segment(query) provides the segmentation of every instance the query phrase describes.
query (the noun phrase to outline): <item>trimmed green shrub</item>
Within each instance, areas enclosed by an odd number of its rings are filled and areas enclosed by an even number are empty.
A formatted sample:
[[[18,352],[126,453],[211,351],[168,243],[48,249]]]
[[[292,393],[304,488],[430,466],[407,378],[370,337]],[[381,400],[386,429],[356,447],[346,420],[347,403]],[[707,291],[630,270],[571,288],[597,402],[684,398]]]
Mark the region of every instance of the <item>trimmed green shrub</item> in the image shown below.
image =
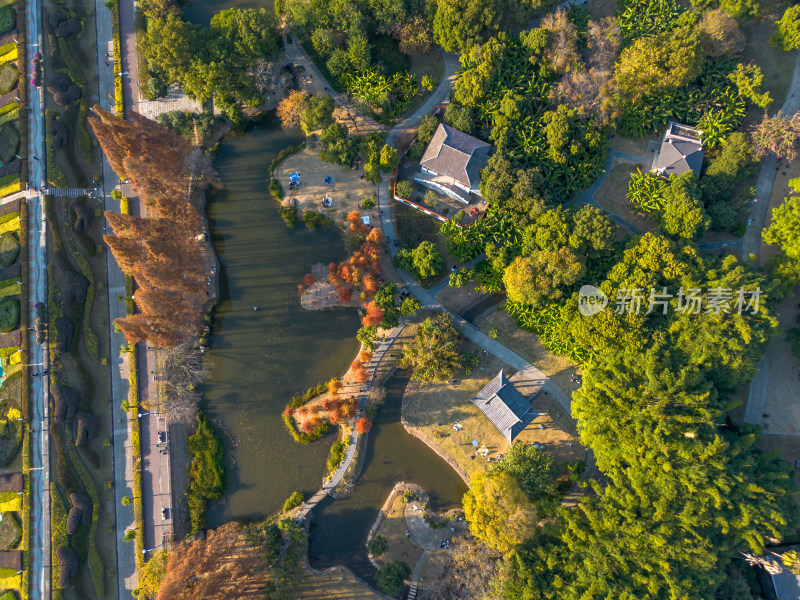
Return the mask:
[[[302,493],[298,491],[294,491],[284,503],[283,507],[283,511],[287,512],[298,506],[304,502],[304,497]]]
[[[222,497],[224,490],[223,444],[220,436],[214,429],[204,413],[198,413],[198,428],[195,434],[187,438],[187,448],[192,459],[189,468],[189,482],[187,492],[187,502],[189,507],[191,530],[194,534],[205,527],[206,508],[209,501],[214,501]]]
[[[272,196],[276,201],[280,202],[283,200],[284,194],[282,187],[280,183],[276,178],[272,178],[269,183],[269,189]]]
[[[294,228],[297,223],[297,208],[293,205],[291,206],[284,206],[280,208],[280,214],[286,224],[290,228]]]
[[[0,34],[3,34],[12,30],[16,24],[16,11],[11,7],[0,8]]]
[[[348,445],[348,439],[343,439],[334,443],[331,448],[329,456],[327,460],[327,466],[328,470],[332,475],[338,469],[345,457],[345,455]]]
[[[308,229],[313,231],[320,227],[328,226],[333,223],[328,218],[321,214],[310,210],[303,213],[302,219]]]
[[[388,542],[385,537],[381,535],[378,535],[368,542],[367,547],[369,551],[373,556],[378,557],[386,551],[388,547]]]
[[[4,164],[11,161],[16,154],[19,146],[20,138],[18,131],[11,124],[0,126],[0,160]]]
[[[408,180],[405,180],[397,182],[395,191],[397,196],[406,199],[411,199],[413,192],[413,183]]]
[[[15,233],[9,232],[4,234],[0,235],[0,266],[5,267],[9,266],[15,262],[19,254],[20,248],[19,241]]]
[[[19,325],[19,315],[20,311],[19,307],[19,303],[16,299],[8,297],[0,300],[0,332],[7,333],[16,329]]]
[[[19,71],[12,63],[6,63],[0,66],[0,95],[3,95],[11,91],[17,85],[19,78]]]

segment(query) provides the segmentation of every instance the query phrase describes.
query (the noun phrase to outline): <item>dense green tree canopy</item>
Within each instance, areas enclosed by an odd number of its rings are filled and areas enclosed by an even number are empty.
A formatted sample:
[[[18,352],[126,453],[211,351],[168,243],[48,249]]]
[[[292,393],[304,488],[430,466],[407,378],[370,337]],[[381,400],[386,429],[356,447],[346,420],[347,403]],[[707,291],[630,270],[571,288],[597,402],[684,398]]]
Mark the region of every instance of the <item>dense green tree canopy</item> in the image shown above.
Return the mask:
[[[700,191],[694,173],[690,172],[677,177],[672,176],[663,191],[663,210],[659,216],[659,227],[667,234],[678,238],[693,239],[702,237],[710,225],[710,220],[700,199]]]
[[[621,92],[629,98],[638,98],[643,95],[661,92],[668,93],[688,83],[699,74],[704,59],[700,45],[700,40],[697,34],[687,27],[648,37],[641,37],[622,51],[616,70],[617,83]]]
[[[463,363],[463,357],[459,350],[458,335],[453,325],[452,320],[448,313],[440,312],[434,316],[426,318],[420,325],[412,342],[404,347],[400,363],[403,368],[413,368],[412,378],[419,381],[427,381],[444,382],[450,380]]]
[[[544,450],[517,441],[505,454],[501,460],[494,464],[493,471],[499,471],[506,472],[513,476],[522,490],[531,501],[544,500],[554,497],[556,493],[556,483],[558,475],[558,470],[554,462],[552,454]]]
[[[771,39],[770,43],[781,48],[785,51],[790,51],[800,48],[800,5],[796,4],[787,8],[782,17],[776,24],[776,30]]]
[[[505,269],[503,281],[510,300],[526,304],[536,304],[544,300],[556,300],[562,297],[565,290],[581,278],[585,270],[585,266],[581,259],[570,249],[564,246],[554,250],[536,250],[528,256],[519,256]]]

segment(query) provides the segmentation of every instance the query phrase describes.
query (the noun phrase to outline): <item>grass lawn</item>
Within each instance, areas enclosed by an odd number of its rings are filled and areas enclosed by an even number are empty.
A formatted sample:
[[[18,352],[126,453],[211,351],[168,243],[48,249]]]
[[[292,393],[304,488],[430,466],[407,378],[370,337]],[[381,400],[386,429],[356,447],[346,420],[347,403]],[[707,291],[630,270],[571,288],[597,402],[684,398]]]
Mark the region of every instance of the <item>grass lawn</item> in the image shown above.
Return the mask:
[[[441,273],[432,279],[421,282],[424,286],[429,287],[436,284],[444,278],[449,276],[449,265],[456,264],[457,260],[448,254],[444,238],[440,234],[440,229],[442,222],[402,203],[392,200],[391,205],[394,217],[395,229],[400,245],[413,249],[423,241],[429,241],[435,243],[443,258],[443,265]]]
[[[497,310],[478,323],[478,328],[485,334],[494,329],[498,334],[497,341],[523,358],[543,372],[565,391],[571,392],[576,386],[569,381],[571,376],[578,373],[578,369],[566,358],[552,354],[542,345],[537,335],[519,328],[509,314],[503,311]]]
[[[397,561],[403,561],[413,568],[422,553],[422,549],[412,544],[406,534],[408,528],[404,514],[406,505],[402,500],[402,494],[398,494],[389,508],[385,519],[376,534],[385,537],[388,543],[387,550],[375,559],[382,565]]]
[[[22,574],[18,574],[16,570],[12,568],[0,568],[0,589],[7,589],[11,588],[20,590],[22,587]]]
[[[304,600],[367,600],[374,599],[378,600],[381,598],[358,580],[346,567],[333,567],[320,574],[316,574],[304,567],[301,571],[299,578],[299,583],[297,591],[297,598]]]
[[[630,175],[636,171],[637,166],[629,163],[620,163],[613,166],[607,177],[594,196],[595,202],[602,207],[623,218],[642,232],[655,231],[657,227],[654,219],[636,213],[632,210],[626,196]],[[625,234],[628,230],[619,226]]]
[[[471,398],[504,368],[507,376],[511,376],[514,370],[492,355],[483,355],[480,348],[467,342],[461,349],[481,357],[481,364],[470,376],[458,378],[455,385],[410,381],[403,400],[408,406],[403,413],[410,426],[417,427],[459,464],[468,475],[488,470],[490,464],[486,458],[494,460],[511,446],[500,433],[471,402]],[[558,465],[584,458],[585,453],[579,444],[574,425],[570,417],[564,414],[548,396],[542,393],[532,402],[537,411],[547,413],[536,418],[516,439],[524,443],[540,442],[552,453]],[[485,446],[489,452],[487,458],[476,456],[472,440],[477,440],[480,448]],[[463,427],[460,431],[455,431],[453,426],[456,421]]]

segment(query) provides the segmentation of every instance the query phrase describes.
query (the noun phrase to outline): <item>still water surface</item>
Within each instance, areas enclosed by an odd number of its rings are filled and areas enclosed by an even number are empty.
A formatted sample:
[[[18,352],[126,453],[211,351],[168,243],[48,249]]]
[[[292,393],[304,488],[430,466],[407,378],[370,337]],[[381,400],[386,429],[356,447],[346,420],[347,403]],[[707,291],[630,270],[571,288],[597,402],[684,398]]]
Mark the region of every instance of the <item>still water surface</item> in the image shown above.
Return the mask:
[[[354,311],[308,312],[300,306],[297,287],[314,262],[342,261],[345,254],[340,234],[332,230],[309,231],[302,226],[290,231],[284,224],[268,192],[265,180],[270,162],[282,148],[298,141],[282,132],[274,119],[270,119],[243,137],[226,138],[216,166],[225,187],[209,201],[209,214],[214,244],[221,263],[221,302],[215,314],[210,343],[213,368],[204,393],[207,412],[221,421],[235,443],[234,453],[236,464],[227,501],[209,514],[212,527],[232,519],[261,517],[275,511],[295,489],[312,494],[321,484],[325,460],[334,436],[309,446],[296,444],[284,429],[280,414],[289,398],[322,380],[342,374],[357,350],[358,317]]]
[[[204,399],[207,412],[225,426],[227,443],[234,461],[225,501],[210,510],[209,523],[213,527],[232,519],[258,519],[275,512],[292,492],[298,490],[309,496],[319,488],[334,435],[308,447],[294,443],[282,424],[281,413],[288,399],[320,381],[342,374],[358,349],[355,333],[360,323],[355,312],[308,312],[299,305],[297,287],[314,262],[341,261],[345,255],[340,233],[330,230],[307,231],[302,225],[291,231],[285,226],[267,190],[266,180],[269,164],[280,150],[300,140],[282,131],[273,115],[246,135],[226,138],[216,164],[224,189],[209,197],[209,216],[214,244],[221,263],[220,283],[221,301],[215,313],[210,340],[213,369],[205,387]],[[397,481],[415,482],[430,492],[434,510],[456,506],[467,489],[455,472],[426,446],[405,432],[398,418],[408,377],[402,374],[390,379],[386,403],[370,434],[362,474],[352,494],[335,501],[326,500],[316,511],[316,525],[312,532],[311,555],[315,565],[345,564],[370,580],[374,572],[366,558],[364,543],[367,532],[386,496]],[[214,14],[229,7],[274,9],[271,0],[197,0],[183,7],[188,20],[207,25]]]

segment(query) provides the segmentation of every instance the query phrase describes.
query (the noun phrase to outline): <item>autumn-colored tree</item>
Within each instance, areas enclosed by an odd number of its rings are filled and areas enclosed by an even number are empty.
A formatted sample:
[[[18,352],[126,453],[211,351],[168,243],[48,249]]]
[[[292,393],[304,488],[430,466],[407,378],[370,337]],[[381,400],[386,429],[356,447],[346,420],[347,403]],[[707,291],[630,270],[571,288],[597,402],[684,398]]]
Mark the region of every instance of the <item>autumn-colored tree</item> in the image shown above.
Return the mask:
[[[373,301],[365,305],[365,313],[362,319],[362,325],[366,326],[375,325],[379,325],[383,320],[383,309]]]
[[[336,378],[332,378],[328,383],[328,390],[329,394],[333,395],[337,394],[340,389],[342,388],[342,384],[340,380]]]
[[[343,403],[339,410],[340,413],[343,418],[350,418],[354,416],[356,412],[357,408],[357,402],[354,397],[350,397],[347,402]]]
[[[304,277],[304,285],[308,287],[309,287],[314,284],[315,280],[314,276],[310,273],[307,273]]]
[[[314,429],[314,425],[312,425],[311,420],[306,420],[301,426],[300,428],[303,433],[310,434]]]
[[[189,142],[162,126],[135,113],[131,113],[128,121],[94,106],[98,118],[89,119],[94,131],[113,168],[122,179],[127,178],[154,216],[150,219],[107,212],[106,216],[114,235],[103,237],[124,273],[133,277],[139,286],[135,301],[141,313],[115,321],[131,344],[146,340],[155,346],[172,348],[198,334],[209,295],[206,284],[198,233],[202,225],[202,218],[190,200],[216,177],[201,147],[193,149]]]
[[[341,286],[337,287],[337,293],[339,302],[344,303],[349,303],[351,299],[353,291],[352,288]]]
[[[366,363],[370,361],[371,360],[373,355],[371,352],[365,351],[361,351],[359,355],[359,359],[362,363]]]
[[[363,366],[361,362],[357,357],[351,364],[350,368],[354,371],[359,369]]]
[[[285,130],[298,129],[301,124],[300,118],[309,98],[309,94],[305,91],[291,90],[288,96],[279,103],[276,111],[282,127]]]
[[[292,417],[294,413],[294,408],[288,407],[284,410],[283,414],[288,417]]]
[[[205,539],[197,538],[180,543],[169,555],[166,562],[166,571],[158,592],[158,600],[222,599],[237,600],[252,597],[255,589],[264,584],[267,575],[264,563],[257,550],[242,534],[242,526],[234,521],[207,532]]]
[[[317,415],[313,415],[308,421],[312,426],[314,428],[319,427],[317,426],[321,425],[322,421],[321,417]]]
[[[335,426],[342,422],[342,418],[341,414],[338,410],[330,411],[328,418],[330,423]]]
[[[377,277],[372,273],[368,273],[364,276],[363,281],[364,290],[368,295],[372,295],[380,288],[380,284]]]
[[[362,417],[356,420],[355,429],[356,433],[360,434],[364,434],[368,432],[372,427],[372,421],[365,417]]]
[[[385,244],[385,238],[382,232],[378,228],[374,228],[366,235],[366,242],[374,245],[380,248]]]
[[[366,369],[362,366],[354,371],[354,377],[357,382],[362,383],[366,383],[369,379],[369,375]]]
[[[303,415],[307,415],[309,412],[309,407],[306,405],[302,405],[304,406],[299,407],[298,412],[299,414]]]
[[[310,405],[309,409],[311,413],[315,415],[321,412],[322,408],[320,404],[312,404],[314,405]]]

